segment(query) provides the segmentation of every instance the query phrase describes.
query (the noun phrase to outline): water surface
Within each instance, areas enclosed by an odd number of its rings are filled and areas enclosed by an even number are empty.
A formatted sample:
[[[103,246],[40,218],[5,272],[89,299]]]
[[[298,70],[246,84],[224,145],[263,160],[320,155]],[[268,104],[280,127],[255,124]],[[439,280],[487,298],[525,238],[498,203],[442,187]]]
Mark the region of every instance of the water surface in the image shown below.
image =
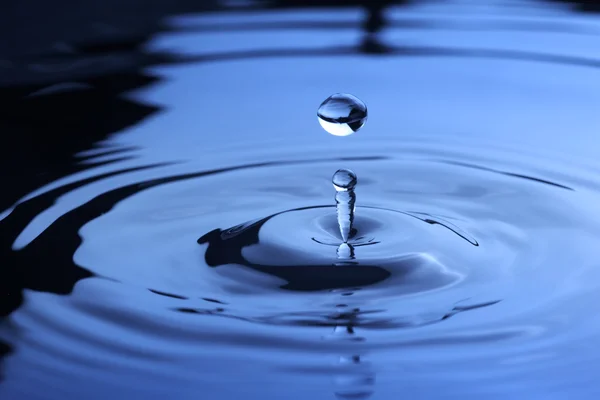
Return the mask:
[[[9,295],[0,325],[0,397],[8,399],[195,398],[315,398],[528,398],[532,399],[595,398],[600,392],[594,366],[600,365],[598,303],[600,218],[597,152],[600,21],[559,4],[531,2],[490,2],[485,7],[457,1],[429,3],[391,9],[390,28],[382,33],[385,54],[361,53],[360,10],[268,11],[205,14],[170,19],[173,31],[159,35],[146,45],[148,52],[169,50],[182,62],[146,68],[156,83],[118,98],[146,116],[77,154],[77,164],[26,194],[1,214],[2,255]],[[324,133],[314,115],[321,100],[336,92],[352,92],[369,105],[369,122],[359,133],[341,139]],[[330,176],[341,167],[357,173],[355,229],[371,245],[354,247],[353,254],[336,252],[335,194]],[[55,99],[56,94],[40,93],[29,100]]]

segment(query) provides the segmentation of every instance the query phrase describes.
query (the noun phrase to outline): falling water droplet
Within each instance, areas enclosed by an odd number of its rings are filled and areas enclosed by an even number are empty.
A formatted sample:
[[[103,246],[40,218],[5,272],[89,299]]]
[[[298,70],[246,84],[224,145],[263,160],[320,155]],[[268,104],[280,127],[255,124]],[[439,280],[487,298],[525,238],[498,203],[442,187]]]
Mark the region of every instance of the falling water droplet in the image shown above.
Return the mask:
[[[357,182],[357,177],[351,170],[345,169],[340,169],[333,175],[332,180],[333,185],[336,190],[336,195],[335,195],[337,214],[338,223],[343,242],[347,242],[352,232],[352,226],[354,219],[354,215],[356,196],[354,192],[354,188]]]
[[[363,127],[367,119],[367,108],[364,102],[351,94],[337,93],[327,98],[319,107],[317,114],[320,125],[329,133],[336,136],[347,136],[357,131]]]

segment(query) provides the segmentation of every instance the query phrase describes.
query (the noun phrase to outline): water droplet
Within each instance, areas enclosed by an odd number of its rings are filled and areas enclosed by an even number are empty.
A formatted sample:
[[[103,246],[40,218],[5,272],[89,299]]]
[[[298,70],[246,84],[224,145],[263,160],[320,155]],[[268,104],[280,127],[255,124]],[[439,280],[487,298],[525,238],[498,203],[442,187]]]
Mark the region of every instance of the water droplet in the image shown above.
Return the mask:
[[[353,190],[357,182],[357,178],[356,174],[352,171],[347,169],[340,169],[336,171],[332,178],[332,182],[336,191],[344,191]]]
[[[357,177],[352,171],[345,169],[340,169],[333,175],[332,182],[336,191],[335,197],[338,223],[343,242],[347,242],[352,232],[352,227],[354,219],[356,196],[354,192],[354,188],[357,182]]]
[[[363,127],[367,119],[367,108],[364,102],[351,94],[337,93],[327,98],[319,107],[317,114],[320,125],[329,133],[336,136],[346,136],[356,132]]]

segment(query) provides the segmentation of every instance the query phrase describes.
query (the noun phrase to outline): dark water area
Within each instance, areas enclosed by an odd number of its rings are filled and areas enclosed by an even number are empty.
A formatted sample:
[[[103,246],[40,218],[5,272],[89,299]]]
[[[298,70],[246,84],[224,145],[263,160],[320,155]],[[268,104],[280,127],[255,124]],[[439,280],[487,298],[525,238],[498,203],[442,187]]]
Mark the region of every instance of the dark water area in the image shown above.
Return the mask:
[[[598,139],[600,94],[600,19],[597,1],[436,1],[312,2],[308,1],[144,2],[131,0],[90,5],[64,0],[29,10],[27,3],[0,6],[6,40],[0,49],[0,185],[0,399],[248,398],[437,399],[596,399],[600,394],[595,366],[600,365],[600,321],[595,305],[600,299],[600,237]],[[317,120],[318,104],[335,92],[350,92],[366,102],[370,114],[338,137],[325,132]],[[346,243],[340,235],[340,194],[331,182],[334,171],[350,167],[358,177],[348,210],[353,225]]]

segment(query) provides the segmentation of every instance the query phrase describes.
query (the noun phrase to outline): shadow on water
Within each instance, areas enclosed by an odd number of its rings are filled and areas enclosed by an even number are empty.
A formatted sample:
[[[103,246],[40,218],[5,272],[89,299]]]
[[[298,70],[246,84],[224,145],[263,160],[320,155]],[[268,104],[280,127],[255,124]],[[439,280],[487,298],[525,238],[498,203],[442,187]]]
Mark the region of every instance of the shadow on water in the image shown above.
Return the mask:
[[[280,214],[275,214],[243,227],[240,231],[230,235],[224,240],[225,232],[219,229],[214,230],[204,235],[198,240],[198,244],[208,244],[205,254],[205,262],[211,267],[234,264],[248,267],[256,271],[278,277],[287,283],[280,288],[295,291],[316,291],[338,289],[343,288],[368,286],[385,280],[391,275],[389,271],[376,265],[354,265],[350,268],[340,268],[333,264],[311,265],[304,265],[300,264],[283,267],[275,265],[264,265],[247,260],[242,254],[244,248],[259,243],[259,232],[262,226],[272,218]],[[287,259],[286,255],[276,251],[267,258],[274,259]]]
[[[159,110],[155,107],[127,100],[119,97],[125,91],[151,84],[156,79],[137,70],[129,70],[77,80],[78,85],[58,86],[52,80],[40,85],[27,85],[5,88],[0,95],[0,130],[3,134],[0,156],[3,170],[12,172],[2,176],[3,195],[0,201],[0,208],[4,210],[31,191],[57,179],[101,164],[89,159],[87,164],[82,164],[72,155],[91,147],[111,134],[133,125]],[[0,235],[4,238],[0,244],[0,256],[3,265],[0,271],[0,292],[7,294],[0,305],[0,316],[9,314],[21,304],[23,288],[68,294],[76,281],[91,275],[86,271],[76,266],[71,258],[79,243],[69,243],[67,237],[78,238],[77,232],[80,226],[67,215],[57,225],[49,228],[36,240],[21,251],[12,251],[12,244],[22,229],[41,211],[52,204],[68,188],[62,188],[54,193],[26,201],[19,205],[12,214],[0,222]],[[127,158],[127,149],[107,149],[102,155],[114,153],[120,161]],[[63,235],[65,229],[73,230],[74,235]],[[135,53],[141,42],[129,49]],[[113,48],[109,46],[103,50],[111,53]]]
[[[400,19],[391,19],[387,21],[385,26],[389,28],[410,30],[411,29],[450,30],[469,32],[502,30],[511,31],[557,33],[588,35],[600,35],[600,31],[559,21],[524,21],[490,20],[483,23],[476,21],[456,21],[443,19],[435,20],[412,19],[407,17]],[[229,32],[262,31],[274,30],[278,31],[293,30],[336,30],[356,28],[356,23],[352,21],[334,20],[308,20],[304,21],[276,21],[242,22],[225,24],[209,23],[204,23],[196,25],[187,25],[180,30],[198,32]]]
[[[144,87],[156,82],[157,78],[143,72],[144,68],[159,63],[171,62],[168,55],[145,52],[144,46],[161,28],[161,20],[169,13],[195,12],[216,8],[216,1],[154,0],[143,3],[137,0],[113,1],[91,4],[65,0],[54,2],[5,2],[0,7],[0,22],[8,39],[0,45],[0,130],[2,137],[0,148],[1,188],[0,209],[5,210],[28,193],[57,179],[107,163],[102,161],[94,162],[94,157],[114,155],[112,162],[127,159],[130,148],[107,148],[88,158],[76,158],[75,154],[92,148],[110,135],[132,126],[157,112],[161,108],[120,97],[127,91]],[[78,232],[84,222],[104,212],[101,205],[94,204],[65,215],[22,250],[13,251],[12,244],[24,227],[40,212],[54,203],[58,197],[78,186],[108,177],[110,173],[65,186],[19,204],[12,213],[0,222],[0,294],[0,317],[8,316],[23,303],[23,289],[69,294],[77,281],[93,275],[73,262],[73,253],[81,243]],[[11,347],[0,340],[0,359],[11,351]]]
[[[573,5],[577,10],[585,12],[600,12],[600,0],[550,0],[552,1],[566,3]]]
[[[361,46],[361,50],[366,53],[378,54],[387,52],[387,47],[379,39],[378,34],[385,28],[388,23],[385,13],[385,9],[392,4],[406,4],[408,0],[373,0],[367,1],[363,0],[345,1],[321,1],[299,0],[282,0],[270,2],[280,6],[293,6],[297,7],[304,6],[361,6],[365,11],[365,19],[362,28],[364,32],[364,37]]]
[[[596,59],[571,56],[565,56],[522,51],[500,50],[480,48],[452,48],[417,46],[397,46],[385,45],[385,52],[376,52],[379,54],[384,53],[389,56],[424,57],[476,58],[536,62],[591,68],[600,68],[600,61]],[[353,46],[343,47],[292,49],[283,48],[277,49],[256,50],[209,54],[194,56],[182,57],[181,61],[194,62],[216,62],[253,59],[292,57],[312,57],[335,56],[344,56],[360,54],[357,48]]]

